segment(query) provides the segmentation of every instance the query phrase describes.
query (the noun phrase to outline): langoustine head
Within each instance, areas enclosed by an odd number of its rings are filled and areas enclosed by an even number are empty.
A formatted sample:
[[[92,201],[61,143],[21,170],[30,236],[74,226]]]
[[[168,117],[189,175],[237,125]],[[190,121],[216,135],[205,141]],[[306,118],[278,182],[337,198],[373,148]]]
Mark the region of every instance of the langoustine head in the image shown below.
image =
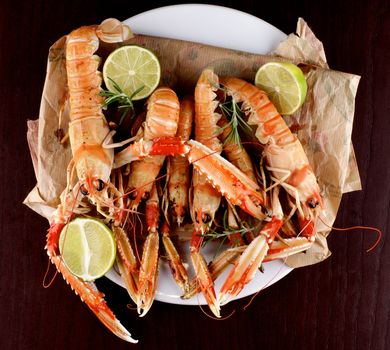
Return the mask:
[[[69,135],[73,158],[80,185],[81,193],[92,195],[98,191],[102,191],[109,180],[113,162],[113,150],[104,148],[103,143],[109,133],[109,129],[101,108],[103,98],[99,95],[102,79],[98,68],[100,60],[94,53],[98,50],[99,40],[106,42],[121,42],[130,38],[132,34],[129,28],[116,19],[111,18],[104,21],[99,26],[85,26],[71,32],[67,37],[66,50],[66,63],[70,108]]]
[[[102,144],[109,133],[109,129],[104,116],[94,116],[75,120],[70,123],[69,131],[69,135],[72,147],[73,158],[82,193],[92,195],[97,191],[101,191],[109,181],[112,168],[114,154],[113,149],[105,148]]]
[[[104,152],[94,151],[89,150],[81,153],[76,164],[76,169],[78,176],[80,184],[80,188],[81,192],[85,195],[89,195],[93,196],[97,192],[99,192],[103,190],[108,182],[111,172],[111,168],[107,166],[110,160],[105,157]]]

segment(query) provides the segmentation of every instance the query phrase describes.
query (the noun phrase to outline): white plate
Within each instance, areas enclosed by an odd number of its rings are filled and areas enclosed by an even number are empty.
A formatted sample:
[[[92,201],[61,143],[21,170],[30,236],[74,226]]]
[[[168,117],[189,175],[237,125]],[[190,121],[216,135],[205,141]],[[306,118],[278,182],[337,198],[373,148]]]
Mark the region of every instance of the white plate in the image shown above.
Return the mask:
[[[177,5],[164,7],[145,12],[123,21],[136,33],[186,40],[255,53],[265,54],[273,50],[286,35],[265,21],[243,12],[219,6],[195,4],[188,5]],[[202,305],[206,304],[203,296],[199,295],[188,300],[180,299],[181,291],[173,279],[167,264],[161,262],[159,273],[157,290],[155,299],[163,302],[187,305]],[[250,295],[274,283],[289,273],[292,269],[279,261],[264,263],[265,273],[257,273],[254,279],[244,289],[240,294],[239,298]],[[124,287],[120,276],[112,269],[106,276],[116,283]],[[202,252],[208,260],[212,258],[215,246],[209,245]],[[227,278],[228,270],[216,280],[216,292],[218,293],[223,281]]]

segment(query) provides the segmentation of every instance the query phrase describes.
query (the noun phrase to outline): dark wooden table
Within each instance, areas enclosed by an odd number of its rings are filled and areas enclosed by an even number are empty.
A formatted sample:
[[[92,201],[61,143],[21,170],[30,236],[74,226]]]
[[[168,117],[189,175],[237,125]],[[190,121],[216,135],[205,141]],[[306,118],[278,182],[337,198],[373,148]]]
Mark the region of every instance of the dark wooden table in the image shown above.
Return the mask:
[[[235,314],[227,320],[218,322],[208,318],[196,307],[183,307],[156,302],[147,316],[141,319],[125,307],[129,300],[126,292],[106,279],[99,280],[98,287],[106,293],[109,304],[123,323],[139,341],[139,345],[129,345],[109,333],[62,280],[58,277],[49,289],[43,289],[42,282],[48,259],[44,250],[47,221],[20,203],[36,183],[26,140],[26,120],[37,118],[45,73],[48,48],[56,39],[81,25],[99,23],[106,17],[124,19],[149,9],[170,4],[170,2],[112,1],[99,5],[93,1],[56,1],[38,0],[29,2],[2,0],[0,15],[0,78],[1,138],[0,189],[1,217],[0,262],[1,271],[0,308],[0,349],[123,349],[127,348],[152,349],[345,349],[390,349],[390,247],[388,238],[390,198],[390,8],[387,0],[369,1],[361,0],[273,2],[243,0],[215,3],[248,12],[265,20],[287,33],[294,32],[298,16],[304,18],[324,45],[331,68],[357,74],[362,76],[357,96],[353,137],[362,182],[363,190],[345,195],[335,225],[343,227],[359,224],[377,226],[384,234],[380,245],[371,253],[365,252],[375,238],[373,234],[360,231],[331,234],[329,241],[332,256],[320,264],[296,270],[278,283],[262,292],[247,310],[243,310],[249,298],[228,305],[226,314],[235,309]]]

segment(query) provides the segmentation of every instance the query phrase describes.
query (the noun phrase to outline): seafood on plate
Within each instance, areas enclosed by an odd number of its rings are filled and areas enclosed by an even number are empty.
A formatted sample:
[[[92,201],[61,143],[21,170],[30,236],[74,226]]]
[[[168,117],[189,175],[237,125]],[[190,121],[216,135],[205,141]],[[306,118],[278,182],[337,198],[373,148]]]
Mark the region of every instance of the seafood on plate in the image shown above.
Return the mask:
[[[102,79],[99,70],[100,60],[96,53],[100,41],[124,42],[131,31],[117,20],[110,19],[97,26],[82,27],[68,34],[66,45],[66,67],[70,108],[69,137],[72,155],[67,171],[67,185],[61,196],[61,201],[54,214],[47,236],[46,248],[50,259],[69,284],[106,327],[119,337],[130,342],[136,342],[111,311],[93,282],[87,282],[71,274],[62,260],[58,245],[62,228],[75,217],[87,214],[110,224],[117,246],[116,266],[130,297],[136,305],[140,316],[144,316],[151,307],[157,290],[159,266],[164,259],[168,261],[173,278],[186,299],[202,292],[214,316],[220,317],[220,306],[237,297],[265,262],[307,250],[315,239],[315,223],[323,207],[319,186],[300,141],[291,131],[265,93],[246,81],[232,77],[218,77],[210,67],[203,70],[194,89],[194,95],[179,99],[180,92],[166,86],[156,88],[145,103],[146,107],[128,131],[138,129],[137,137],[114,143],[114,134],[103,112]],[[235,112],[241,113],[254,143],[262,150],[261,155],[251,154],[240,140],[236,122],[223,112],[225,103],[233,103]],[[211,261],[206,261],[202,253],[202,248],[210,236],[227,238],[229,245]],[[226,268],[233,265],[218,294],[213,283]],[[191,226],[189,240],[175,240],[177,230]],[[188,257],[182,256],[179,248],[185,244],[189,251]],[[195,277],[190,281],[189,265]]]

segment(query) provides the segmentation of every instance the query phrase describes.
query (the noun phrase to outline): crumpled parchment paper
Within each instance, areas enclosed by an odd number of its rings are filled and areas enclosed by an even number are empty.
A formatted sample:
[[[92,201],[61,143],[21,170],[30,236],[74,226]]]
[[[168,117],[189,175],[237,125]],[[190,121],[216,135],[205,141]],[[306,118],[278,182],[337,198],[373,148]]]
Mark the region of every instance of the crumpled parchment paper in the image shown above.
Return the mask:
[[[351,142],[356,93],[360,77],[356,75],[336,71],[329,69],[322,43],[317,39],[304,20],[300,18],[297,25],[296,34],[291,34],[269,55],[258,55],[200,44],[171,39],[137,35],[123,44],[137,44],[153,50],[159,58],[162,70],[161,85],[168,85],[181,94],[192,92],[201,71],[206,67],[213,67],[218,75],[230,75],[253,81],[257,70],[263,63],[271,61],[290,61],[300,65],[305,74],[308,85],[307,98],[302,108],[293,115],[285,118],[292,130],[298,134],[320,184],[325,208],[321,218],[329,225],[333,225],[343,193],[361,189],[359,174]],[[70,145],[59,143],[59,129],[66,133],[69,120],[69,110],[67,102],[62,113],[61,109],[66,98],[66,87],[67,83],[64,50],[66,37],[61,37],[49,50],[46,79],[44,86],[38,120],[28,122],[27,138],[37,180],[37,184],[24,201],[26,205],[49,220],[59,201],[59,197],[66,184],[66,169],[71,157]],[[331,230],[319,221],[316,226],[317,232],[316,241],[308,251],[288,258],[285,263],[293,268],[318,263],[331,255],[325,239]],[[119,44],[102,44],[99,53],[103,57],[116,48]]]

